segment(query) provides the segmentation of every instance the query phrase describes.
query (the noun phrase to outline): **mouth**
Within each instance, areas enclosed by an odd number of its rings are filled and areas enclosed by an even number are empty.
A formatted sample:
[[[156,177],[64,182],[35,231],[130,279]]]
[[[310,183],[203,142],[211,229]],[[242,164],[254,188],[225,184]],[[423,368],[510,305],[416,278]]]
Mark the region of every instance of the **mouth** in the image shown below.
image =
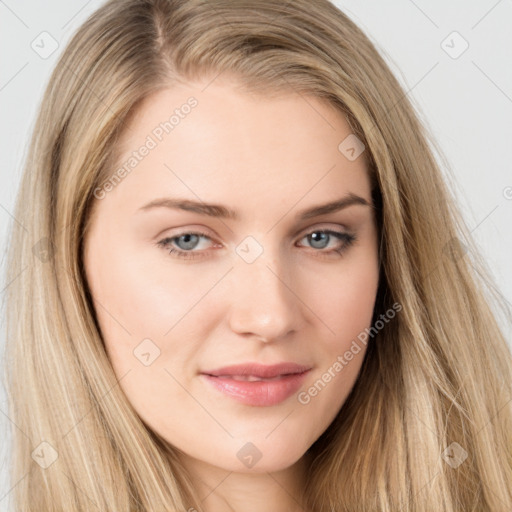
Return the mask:
[[[297,375],[292,373],[293,374],[289,374],[279,375],[274,377],[268,378],[251,375],[221,375],[217,376],[211,375],[209,376],[216,377],[222,379],[230,379],[236,381],[254,382],[263,381],[274,381],[279,380],[290,375]]]
[[[271,365],[265,365],[258,363],[249,362],[247,363],[237,364],[224,367],[218,369],[200,372],[203,374],[219,377],[227,377],[244,379],[245,378],[268,379],[302,373],[312,368],[311,367],[293,362],[283,362]]]
[[[263,407],[274,406],[283,402],[297,392],[303,384],[306,377],[309,373],[311,369],[309,369],[296,373],[281,374],[270,377],[264,377],[256,375],[234,375],[226,374],[214,375],[205,373],[201,374],[202,378],[218,392],[226,397],[246,405]]]

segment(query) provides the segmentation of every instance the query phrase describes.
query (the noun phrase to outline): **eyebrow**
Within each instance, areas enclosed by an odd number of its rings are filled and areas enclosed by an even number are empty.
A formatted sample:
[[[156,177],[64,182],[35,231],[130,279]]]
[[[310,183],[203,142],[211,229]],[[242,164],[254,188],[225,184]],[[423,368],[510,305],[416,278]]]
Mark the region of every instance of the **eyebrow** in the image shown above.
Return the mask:
[[[238,213],[222,205],[199,202],[187,199],[173,198],[160,198],[152,201],[139,208],[139,211],[147,211],[156,208],[162,207],[187,211],[218,218],[236,220],[240,219]],[[373,208],[373,204],[369,202],[364,198],[350,192],[343,198],[324,204],[314,206],[297,213],[296,216],[297,220],[306,220],[318,216],[338,211],[353,205],[362,205],[369,206]]]

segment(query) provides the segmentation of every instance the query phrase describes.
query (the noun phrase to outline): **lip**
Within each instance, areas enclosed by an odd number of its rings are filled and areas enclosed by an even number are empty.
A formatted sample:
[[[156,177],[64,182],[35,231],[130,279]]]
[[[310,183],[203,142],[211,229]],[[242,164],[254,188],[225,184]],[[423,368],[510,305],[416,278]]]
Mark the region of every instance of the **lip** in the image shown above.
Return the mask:
[[[311,369],[311,367],[291,362],[284,362],[272,365],[261,365],[263,364],[249,362],[247,363],[232,365],[213,370],[205,371],[200,372],[203,374],[215,376],[232,376],[236,375],[243,376],[251,375],[262,378],[271,378],[288,374],[297,374]]]
[[[201,376],[217,390],[237,401],[251,406],[270,406],[279,404],[298,391],[311,368],[306,366],[293,363],[282,363],[275,365],[267,366],[253,363],[235,365],[201,373]],[[249,375],[270,380],[250,381],[236,380],[232,377]]]

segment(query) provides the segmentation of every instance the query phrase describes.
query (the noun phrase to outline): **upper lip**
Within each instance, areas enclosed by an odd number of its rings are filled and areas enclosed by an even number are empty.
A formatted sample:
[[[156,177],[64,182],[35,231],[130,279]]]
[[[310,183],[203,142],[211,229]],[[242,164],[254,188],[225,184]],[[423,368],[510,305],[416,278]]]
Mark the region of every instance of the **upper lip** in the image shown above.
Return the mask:
[[[311,367],[291,362],[284,362],[273,365],[264,365],[256,363],[247,363],[223,367],[218,369],[200,372],[204,374],[214,376],[253,376],[261,378],[272,378],[282,375],[302,373],[311,369]]]

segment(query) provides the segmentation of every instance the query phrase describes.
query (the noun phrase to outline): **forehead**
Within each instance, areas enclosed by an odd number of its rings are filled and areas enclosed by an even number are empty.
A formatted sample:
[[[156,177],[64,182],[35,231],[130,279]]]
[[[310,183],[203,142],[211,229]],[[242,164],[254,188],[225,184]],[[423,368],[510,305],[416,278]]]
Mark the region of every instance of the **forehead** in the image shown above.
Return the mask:
[[[285,197],[298,201],[308,195],[308,204],[338,198],[345,193],[370,194],[364,150],[356,159],[347,158],[343,142],[354,136],[343,113],[322,99],[289,90],[278,95],[248,94],[228,81],[216,80],[212,83],[181,84],[159,91],[145,99],[131,118],[120,141],[116,170],[124,168],[123,180],[110,195],[122,196],[125,201],[139,201],[142,195],[147,202],[165,195],[178,195],[211,202],[230,202],[234,208],[241,209],[245,206],[260,207],[268,203],[282,203]]]

